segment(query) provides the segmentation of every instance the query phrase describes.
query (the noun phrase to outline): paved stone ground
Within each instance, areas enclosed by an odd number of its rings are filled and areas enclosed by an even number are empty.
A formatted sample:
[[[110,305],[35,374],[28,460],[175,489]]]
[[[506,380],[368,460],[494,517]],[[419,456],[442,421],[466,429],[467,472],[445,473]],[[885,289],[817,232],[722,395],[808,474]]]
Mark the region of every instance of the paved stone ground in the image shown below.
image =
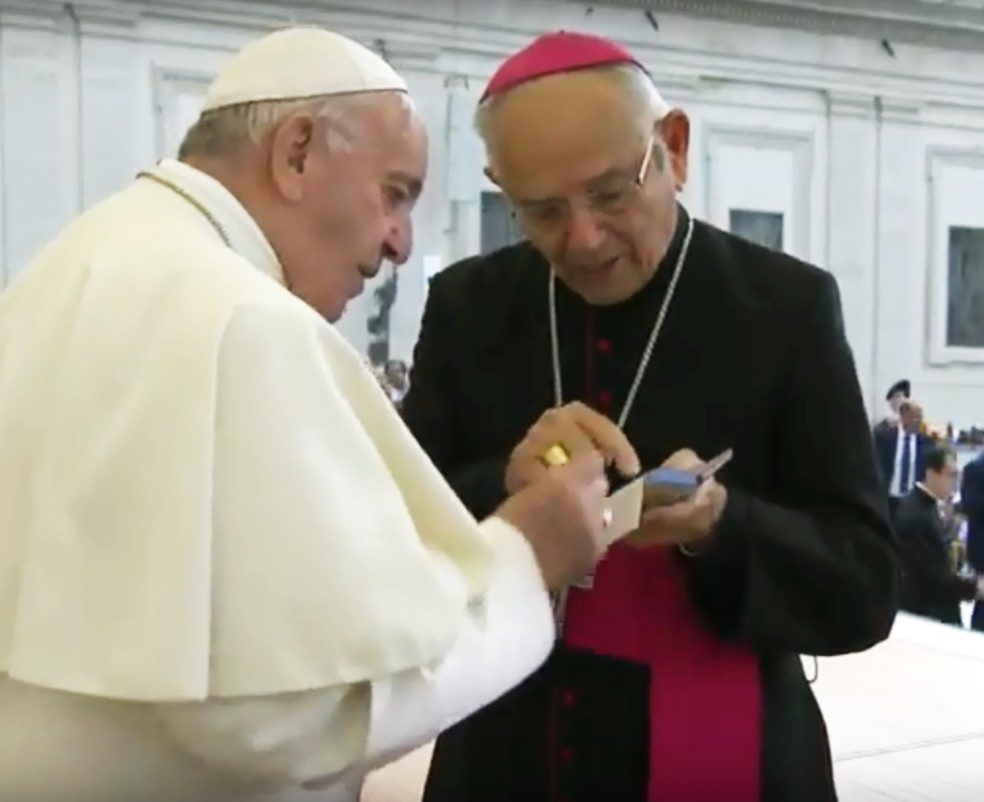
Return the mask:
[[[814,687],[826,717],[832,743],[840,802],[984,802],[984,634],[970,633],[900,615],[890,640],[864,654],[820,660],[818,678]],[[380,772],[368,781],[362,802],[419,802],[430,754],[429,746]],[[812,672],[812,660],[807,661],[808,677]]]
[[[984,634],[962,631],[901,615],[889,641],[864,654],[821,661],[816,691],[827,718],[835,760],[835,769],[841,802],[981,802],[984,798]]]

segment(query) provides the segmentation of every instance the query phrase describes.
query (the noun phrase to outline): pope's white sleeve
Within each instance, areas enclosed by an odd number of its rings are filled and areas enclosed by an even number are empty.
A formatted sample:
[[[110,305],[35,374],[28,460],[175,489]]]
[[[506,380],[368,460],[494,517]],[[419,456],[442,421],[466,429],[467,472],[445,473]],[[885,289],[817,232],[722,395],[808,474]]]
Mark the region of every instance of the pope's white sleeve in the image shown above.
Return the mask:
[[[497,560],[488,591],[474,607],[453,648],[436,664],[366,683],[259,698],[218,700],[157,706],[158,719],[177,745],[205,764],[254,784],[271,788],[295,785],[319,788],[350,774],[359,775],[399,758],[514,687],[545,660],[555,639],[551,606],[537,563],[527,542],[512,526],[494,517],[481,526],[496,545]]]

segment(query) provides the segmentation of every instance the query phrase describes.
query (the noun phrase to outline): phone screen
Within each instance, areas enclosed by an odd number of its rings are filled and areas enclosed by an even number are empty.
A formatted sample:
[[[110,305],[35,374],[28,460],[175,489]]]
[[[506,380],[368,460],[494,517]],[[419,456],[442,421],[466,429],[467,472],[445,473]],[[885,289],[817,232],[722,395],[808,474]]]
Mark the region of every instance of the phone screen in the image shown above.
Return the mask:
[[[644,479],[644,491],[647,502],[651,504],[664,505],[672,504],[684,501],[694,494],[702,482],[700,476],[690,472],[668,468],[658,468],[645,474]]]
[[[695,488],[699,483],[699,477],[694,473],[677,469],[660,467],[648,472],[644,476],[644,486],[665,485],[670,485],[684,487],[691,487]]]

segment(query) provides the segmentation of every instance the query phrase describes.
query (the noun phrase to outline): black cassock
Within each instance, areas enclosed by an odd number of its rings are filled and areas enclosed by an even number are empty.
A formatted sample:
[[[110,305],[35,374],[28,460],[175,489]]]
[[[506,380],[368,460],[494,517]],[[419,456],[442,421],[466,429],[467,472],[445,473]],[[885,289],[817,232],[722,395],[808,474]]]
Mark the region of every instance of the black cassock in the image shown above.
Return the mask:
[[[706,459],[730,447],[735,457],[719,476],[729,490],[729,501],[708,551],[684,562],[685,589],[704,627],[724,639],[754,648],[761,684],[760,795],[769,802],[827,802],[835,798],[826,730],[798,655],[831,655],[863,650],[888,636],[896,609],[899,571],[895,545],[872,453],[869,425],[843,324],[836,282],[828,273],[696,221],[689,254],[653,357],[624,430],[648,469],[679,449],[690,448]],[[474,515],[487,517],[504,498],[503,479],[508,455],[538,417],[554,404],[548,310],[548,265],[529,244],[524,243],[450,266],[431,283],[403,415],[412,431]],[[644,665],[558,646],[547,664],[518,688],[439,737],[424,802],[655,802],[647,788],[647,742],[661,722],[649,720],[645,697],[649,683],[661,681]],[[618,306],[592,309],[558,282],[557,300],[565,401],[579,399],[617,419],[663,299],[686,229],[687,213],[681,209],[681,221],[667,256],[647,288]],[[558,683],[577,690],[577,707],[559,723],[552,714]],[[567,755],[557,754],[557,726]]]

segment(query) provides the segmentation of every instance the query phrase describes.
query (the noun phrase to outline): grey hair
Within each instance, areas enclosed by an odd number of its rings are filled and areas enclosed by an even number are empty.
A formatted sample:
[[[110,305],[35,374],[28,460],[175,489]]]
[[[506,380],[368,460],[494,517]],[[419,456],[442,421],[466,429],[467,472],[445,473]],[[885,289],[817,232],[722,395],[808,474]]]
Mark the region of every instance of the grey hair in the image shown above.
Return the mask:
[[[203,112],[186,134],[179,148],[178,159],[196,156],[221,157],[249,144],[257,145],[275,128],[292,115],[303,112],[328,120],[328,142],[333,148],[346,149],[353,147],[356,139],[352,115],[378,92],[361,92],[347,95],[327,96],[294,100],[263,101],[236,105]]]
[[[636,113],[636,120],[640,129],[640,135],[644,138],[649,136],[654,126],[667,112],[666,104],[648,73],[635,64],[620,64],[590,69],[594,72],[608,75],[624,90],[632,108]],[[491,97],[479,104],[474,120],[475,128],[482,140],[488,143],[490,133],[491,117],[495,109],[508,93]]]

